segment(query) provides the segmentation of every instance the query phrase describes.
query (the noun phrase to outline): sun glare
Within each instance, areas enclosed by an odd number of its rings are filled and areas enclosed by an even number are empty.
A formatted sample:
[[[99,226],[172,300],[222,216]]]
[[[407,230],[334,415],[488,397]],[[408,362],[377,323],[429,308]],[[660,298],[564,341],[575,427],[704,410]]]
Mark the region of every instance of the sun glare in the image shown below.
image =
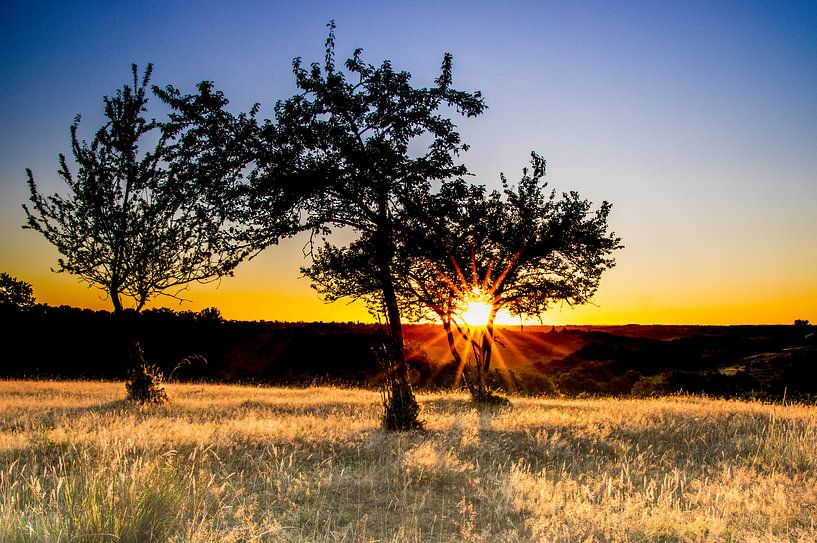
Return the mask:
[[[472,301],[467,304],[466,309],[461,316],[466,323],[471,326],[485,326],[487,325],[491,310],[491,305],[480,301]]]

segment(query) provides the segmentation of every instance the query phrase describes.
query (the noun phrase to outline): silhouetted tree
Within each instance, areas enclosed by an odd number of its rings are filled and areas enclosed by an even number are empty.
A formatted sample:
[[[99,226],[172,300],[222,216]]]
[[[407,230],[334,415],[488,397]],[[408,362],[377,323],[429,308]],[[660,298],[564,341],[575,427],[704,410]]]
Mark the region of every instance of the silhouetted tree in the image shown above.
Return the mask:
[[[433,87],[419,89],[411,85],[409,73],[394,70],[389,60],[377,66],[363,62],[360,48],[345,63],[346,73],[335,64],[334,22],[330,24],[323,65],[314,62],[306,69],[298,57],[293,62],[293,70],[300,93],[275,105],[275,127],[269,122],[262,131],[262,141],[266,144],[251,178],[252,202],[247,219],[256,225],[254,233],[259,244],[277,240],[282,221],[275,221],[269,229],[266,218],[279,215],[282,209],[297,210],[299,221],[293,228],[323,235],[336,227],[349,227],[370,243],[372,254],[372,280],[375,287],[371,293],[389,328],[391,353],[402,390],[411,395],[403,352],[403,334],[396,282],[400,281],[392,265],[401,229],[397,217],[417,193],[428,191],[432,181],[452,178],[466,173],[465,167],[454,162],[454,157],[466,148],[445,110],[451,108],[466,116],[479,115],[485,107],[480,94],[452,89],[452,56],[444,55],[441,72]]]
[[[484,378],[490,368],[494,342],[494,320],[499,310],[505,308],[511,315],[539,318],[552,304],[563,303],[574,305],[587,303],[597,290],[602,273],[615,265],[612,252],[621,247],[619,238],[609,231],[607,221],[612,206],[605,201],[596,209],[575,191],[563,193],[559,199],[544,180],[546,161],[540,156],[532,152],[530,169],[523,169],[521,180],[514,186],[501,174],[503,190],[487,193],[457,180],[431,199],[430,213],[414,213],[420,220],[411,239],[416,240],[417,258],[435,273],[422,275],[427,284],[417,290],[428,293],[437,275],[436,285],[445,285],[436,299],[478,299],[489,304],[491,308],[486,326],[475,333],[464,323],[455,323],[459,331],[467,330],[468,342],[476,360],[477,390],[483,394]],[[457,309],[455,304],[442,305],[444,310]]]
[[[225,227],[226,218],[218,203],[205,188],[216,184],[217,179],[235,174],[228,150],[222,149],[213,155],[213,148],[199,143],[209,141],[198,124],[181,122],[175,117],[163,122],[147,118],[148,88],[152,68],[149,64],[141,79],[134,64],[132,85],[125,85],[112,97],[103,97],[106,121],[89,143],[78,138],[79,115],[71,127],[71,144],[76,170],[75,175],[61,153],[58,173],[67,186],[69,194],[45,196],[39,191],[31,171],[27,169],[31,208],[23,204],[27,217],[26,227],[40,232],[60,252],[57,271],[70,273],[108,294],[116,314],[123,310],[123,298],[131,298],[137,312],[155,295],[176,297],[184,286],[193,281],[207,282],[228,274],[246,254],[246,249],[234,243]],[[226,101],[205,82],[196,100],[185,100],[171,88],[161,96],[175,108],[186,106],[185,118],[203,117],[212,112],[223,115]],[[222,118],[220,123],[211,122],[206,126],[222,128],[225,139],[242,126],[243,118]]]
[[[28,309],[34,306],[35,300],[33,293],[32,285],[16,278],[7,273],[3,272],[0,275],[0,307],[18,310],[23,309]]]
[[[518,184],[512,187],[502,175],[503,190],[488,193],[484,186],[470,185],[459,179],[444,182],[438,192],[418,192],[399,217],[404,235],[395,246],[392,265],[397,281],[396,293],[404,314],[415,320],[438,319],[444,327],[452,356],[460,368],[464,367],[463,344],[475,357],[475,382],[467,384],[475,397],[488,398],[484,378],[489,370],[494,342],[494,320],[498,311],[505,307],[513,316],[538,317],[554,303],[582,304],[588,302],[597,289],[602,272],[615,265],[611,253],[620,247],[620,239],[608,231],[607,219],[611,206],[606,202],[593,212],[591,203],[572,191],[557,198],[555,192],[546,190],[544,158],[533,153],[530,170],[525,168]],[[313,265],[303,270],[326,300],[334,300],[347,296],[376,304],[371,238],[365,236],[343,249],[327,243],[317,251]],[[478,299],[492,306],[485,328],[476,328],[463,321],[459,315],[471,299]]]

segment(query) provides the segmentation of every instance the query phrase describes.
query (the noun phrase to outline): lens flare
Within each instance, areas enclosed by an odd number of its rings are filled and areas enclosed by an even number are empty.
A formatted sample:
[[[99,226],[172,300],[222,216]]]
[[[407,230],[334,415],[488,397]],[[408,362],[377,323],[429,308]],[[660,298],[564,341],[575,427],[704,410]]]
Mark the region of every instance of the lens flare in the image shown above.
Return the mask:
[[[487,325],[491,310],[491,306],[483,302],[475,301],[468,303],[466,309],[462,314],[463,319],[469,326],[485,326]]]
[[[465,310],[461,315],[462,319],[470,326],[486,326],[488,322],[492,308],[491,305],[482,301],[474,300],[467,303]]]

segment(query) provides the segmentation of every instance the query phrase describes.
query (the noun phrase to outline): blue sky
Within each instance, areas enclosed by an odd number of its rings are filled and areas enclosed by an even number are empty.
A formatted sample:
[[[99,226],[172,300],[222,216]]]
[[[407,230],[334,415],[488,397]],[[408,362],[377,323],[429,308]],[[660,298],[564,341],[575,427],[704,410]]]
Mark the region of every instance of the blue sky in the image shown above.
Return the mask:
[[[36,233],[22,230],[26,167],[32,168],[43,189],[57,192],[57,153],[69,151],[68,127],[78,112],[84,117],[79,132],[89,138],[101,120],[101,98],[126,83],[131,63],[155,65],[153,81],[190,90],[202,78],[214,81],[238,111],[260,101],[263,113],[294,91],[289,63],[296,55],[308,62],[321,60],[328,20],[335,19],[338,55],[363,47],[365,59],[374,64],[390,58],[396,67],[410,71],[419,85],[432,83],[444,52],[453,52],[455,85],[483,92],[490,109],[481,118],[458,121],[464,140],[473,146],[464,159],[481,183],[496,184],[500,170],[514,178],[534,149],[548,158],[550,184],[558,190],[577,190],[593,201],[610,200],[614,205],[611,224],[625,242],[616,267],[604,278],[594,307],[547,316],[553,321],[642,322],[788,322],[795,317],[817,319],[817,22],[816,2],[414,2],[232,2],[51,3],[7,2],[0,9],[0,52],[5,73],[0,83],[0,269],[34,283],[38,298],[104,307],[96,294],[70,291],[75,280],[48,272],[58,256]],[[231,296],[267,297],[256,318],[342,318],[363,310],[323,308],[298,274],[300,244],[293,242],[241,266],[235,279],[224,279],[218,291],[193,289],[191,307],[226,304],[224,313],[247,318],[245,304],[229,308]]]

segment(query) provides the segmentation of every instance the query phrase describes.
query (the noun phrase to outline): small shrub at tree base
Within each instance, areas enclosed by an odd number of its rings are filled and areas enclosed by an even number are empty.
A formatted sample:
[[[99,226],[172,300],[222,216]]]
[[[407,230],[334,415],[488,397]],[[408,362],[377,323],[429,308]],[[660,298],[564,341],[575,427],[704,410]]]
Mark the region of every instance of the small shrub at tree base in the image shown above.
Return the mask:
[[[494,407],[511,408],[511,401],[506,397],[498,393],[487,383],[488,379],[483,375],[481,377],[477,371],[466,369],[463,373],[463,380],[471,396],[471,401],[478,407]]]
[[[478,406],[476,407],[493,407],[510,408],[512,405],[509,399],[503,395],[499,394],[492,390],[488,389],[482,389],[472,396],[472,402]]]
[[[129,379],[125,386],[127,391],[127,400],[136,402],[141,405],[148,404],[160,404],[168,401],[167,395],[162,385],[163,377],[159,368],[146,362],[140,345],[136,342],[134,350]]]
[[[401,383],[396,377],[387,380],[382,391],[382,397],[384,409],[383,426],[388,431],[409,431],[423,428],[423,423],[419,418],[420,409],[409,383]]]
[[[396,355],[391,340],[387,339],[379,346],[373,350],[379,364],[383,368],[385,379],[381,393],[384,412],[382,421],[384,429],[391,431],[409,431],[423,428],[423,421],[419,419],[420,409],[415,397],[405,366],[395,362]]]

